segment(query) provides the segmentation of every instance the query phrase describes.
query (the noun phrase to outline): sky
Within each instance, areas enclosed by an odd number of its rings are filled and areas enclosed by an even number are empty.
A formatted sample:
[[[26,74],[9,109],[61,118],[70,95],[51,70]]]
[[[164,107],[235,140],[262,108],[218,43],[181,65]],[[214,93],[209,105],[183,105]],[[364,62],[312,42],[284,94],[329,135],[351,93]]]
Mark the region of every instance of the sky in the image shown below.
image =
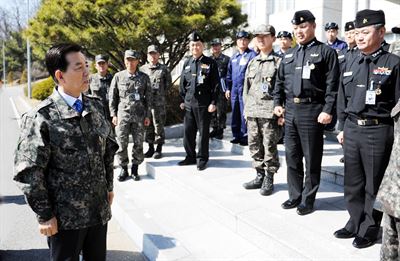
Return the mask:
[[[21,16],[21,23],[22,25],[26,24],[26,20],[27,16],[26,17],[27,10],[27,6],[28,0],[0,0],[0,7],[11,11],[15,10],[16,6],[20,8]],[[31,18],[33,16],[35,11],[33,7],[37,7],[40,0],[29,0],[30,10],[30,14]]]

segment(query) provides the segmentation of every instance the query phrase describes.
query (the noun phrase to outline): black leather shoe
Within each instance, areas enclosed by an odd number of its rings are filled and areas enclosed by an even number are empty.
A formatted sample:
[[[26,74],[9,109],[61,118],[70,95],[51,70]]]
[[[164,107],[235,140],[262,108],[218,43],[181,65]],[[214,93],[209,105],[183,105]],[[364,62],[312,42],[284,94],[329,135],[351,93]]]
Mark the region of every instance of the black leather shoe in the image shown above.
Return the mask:
[[[236,138],[235,138],[231,140],[230,143],[237,144],[241,143],[240,142],[240,139]]]
[[[301,204],[297,207],[297,211],[296,211],[298,215],[306,215],[312,213],[314,210],[313,206],[309,206],[302,204]]]
[[[281,207],[284,209],[291,209],[296,207],[301,204],[301,199],[294,200],[288,199],[290,200],[286,200],[283,204],[282,202]]]
[[[119,182],[125,181],[128,177],[129,176],[127,167],[125,166],[126,167],[121,167],[121,169],[120,173],[118,177],[118,181],[121,181]]]
[[[248,140],[246,139],[242,139],[244,140],[241,140],[239,144],[242,146],[248,146]]]
[[[340,161],[339,159],[340,163],[344,163],[344,155],[341,159],[340,157]]]
[[[218,130],[216,128],[212,128],[214,129],[209,133],[209,138],[214,138],[217,134]]]
[[[185,159],[179,162],[178,163],[179,166],[193,165],[196,164],[196,160],[195,159],[191,160],[192,159],[185,158]]]
[[[215,136],[213,137],[220,140],[224,139],[223,138],[223,129],[218,129],[216,132]]]
[[[351,238],[355,237],[355,234],[349,231],[345,228],[341,228],[343,229],[340,229],[334,232],[334,236],[337,238],[344,239]]]
[[[375,244],[375,240],[366,237],[362,237],[356,236],[352,244],[355,248],[366,248]]]
[[[200,171],[204,170],[205,168],[206,170],[206,166],[207,162],[205,161],[199,161],[197,165],[197,169]]]

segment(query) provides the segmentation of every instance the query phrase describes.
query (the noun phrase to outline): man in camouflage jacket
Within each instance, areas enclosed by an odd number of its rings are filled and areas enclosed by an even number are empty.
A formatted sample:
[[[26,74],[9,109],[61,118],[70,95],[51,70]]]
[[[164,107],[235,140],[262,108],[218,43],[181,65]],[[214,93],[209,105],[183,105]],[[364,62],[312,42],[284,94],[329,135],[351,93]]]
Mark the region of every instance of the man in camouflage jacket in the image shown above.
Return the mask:
[[[115,74],[110,87],[110,101],[109,105],[112,122],[116,127],[116,135],[119,148],[116,154],[121,170],[118,179],[120,181],[126,180],[128,176],[128,165],[129,161],[127,149],[128,149],[129,135],[132,135],[133,144],[132,151],[132,162],[131,173],[135,181],[139,181],[138,167],[144,160],[143,147],[145,126],[149,126],[152,104],[152,93],[149,76],[138,70],[138,65],[140,57],[139,52],[132,50],[126,50],[124,60],[126,69]]]
[[[400,99],[392,110],[391,115],[394,120],[394,141],[389,163],[379,189],[375,203],[374,208],[384,213],[383,232],[381,251],[381,261],[395,261],[400,259],[400,245],[399,241],[400,225],[400,164],[399,160],[400,154],[400,139],[399,135],[400,131],[400,123],[399,119],[400,115]]]
[[[149,145],[149,150],[145,153],[145,157],[150,158],[154,153],[154,158],[158,159],[162,157],[162,146],[165,142],[165,134],[164,127],[166,120],[166,96],[168,88],[172,85],[171,75],[167,66],[159,63],[159,59],[160,55],[157,46],[153,45],[150,45],[147,50],[149,63],[141,67],[140,70],[149,76],[152,89],[153,105],[150,116],[150,123],[148,127],[146,127],[145,140]],[[154,144],[157,144],[157,148],[154,150]]]
[[[111,73],[108,72],[108,56],[101,54],[95,56],[95,60],[97,73],[90,75],[89,82],[89,87],[88,94],[92,95],[92,96],[100,98],[103,104],[105,111],[107,119],[111,120],[108,104],[109,104],[109,90],[111,82],[113,77]]]
[[[113,158],[117,147],[109,121],[104,117],[104,109],[99,99],[82,95],[88,84],[88,72],[85,57],[82,53],[80,46],[73,44],[61,44],[53,47],[46,53],[46,64],[49,72],[58,85],[51,96],[46,99],[34,109],[23,116],[20,137],[15,155],[15,179],[21,187],[32,210],[37,214],[40,232],[47,236],[50,249],[51,260],[78,260],[81,250],[85,260],[105,260],[107,224],[111,217],[111,211],[110,207],[113,197]]]
[[[273,26],[268,25],[260,25],[257,29],[255,33],[258,48],[260,49],[260,54],[250,61],[246,71],[243,94],[244,108],[244,115],[247,122],[248,136],[248,143],[251,156],[253,159],[253,167],[256,169],[257,175],[255,179],[249,182],[243,184],[244,188],[249,189],[260,189],[261,195],[270,195],[273,191],[273,177],[279,168],[279,161],[277,145],[281,135],[282,129],[278,124],[278,117],[273,115],[273,98],[272,93],[278,68],[281,58],[272,50],[272,45],[275,40],[275,30]]]

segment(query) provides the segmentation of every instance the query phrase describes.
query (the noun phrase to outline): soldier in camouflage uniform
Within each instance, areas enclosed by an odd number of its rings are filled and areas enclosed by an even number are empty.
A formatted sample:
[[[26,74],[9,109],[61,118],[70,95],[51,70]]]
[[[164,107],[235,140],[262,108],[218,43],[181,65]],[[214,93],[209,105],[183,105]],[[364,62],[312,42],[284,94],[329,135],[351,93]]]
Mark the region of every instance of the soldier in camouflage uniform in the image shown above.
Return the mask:
[[[399,119],[400,115],[400,99],[392,110],[391,116],[394,120],[394,141],[390,158],[390,160],[378,192],[375,203],[374,208],[384,213],[383,236],[380,257],[381,255],[381,261],[396,261],[400,259],[400,244],[399,240],[400,230],[400,171],[399,173],[400,166],[399,162],[400,152],[400,139],[399,135],[400,131],[400,123]]]
[[[221,139],[223,138],[223,132],[226,127],[226,122],[227,104],[228,106],[227,100],[225,96],[226,88],[225,80],[226,78],[228,65],[230,57],[223,54],[221,48],[222,50],[221,42],[219,38],[217,38],[212,40],[211,45],[212,58],[217,62],[220,79],[220,92],[219,92],[217,104],[216,103],[217,108],[216,112],[213,113],[211,117],[211,126],[213,129],[210,133],[210,138],[214,138]]]
[[[245,106],[244,113],[247,123],[249,148],[253,161],[253,166],[256,170],[256,178],[249,182],[243,184],[245,189],[260,189],[261,195],[270,195],[273,191],[273,179],[274,175],[278,170],[280,165],[278,155],[277,144],[280,138],[282,130],[278,123],[278,119],[273,113],[273,98],[272,93],[278,66],[281,59],[273,50],[272,45],[275,40],[275,30],[273,26],[267,25],[260,25],[257,29],[255,33],[257,40],[257,45],[260,50],[260,54],[255,57],[249,64],[246,71],[243,94],[243,98]]]
[[[108,71],[108,56],[100,54],[95,56],[95,66],[98,73],[90,75],[89,82],[89,87],[88,94],[92,95],[92,96],[100,98],[102,102],[105,109],[106,114],[106,118],[111,120],[109,109],[109,90],[111,82],[113,77]]]
[[[165,134],[164,127],[166,119],[166,94],[167,90],[172,84],[171,75],[167,66],[159,63],[159,57],[160,55],[158,49],[155,45],[148,46],[148,59],[150,63],[142,66],[140,70],[149,76],[153,93],[153,106],[151,109],[151,124],[146,128],[145,137],[145,141],[149,143],[149,148],[145,155],[146,158],[151,158],[154,153],[154,158],[158,159],[162,157],[162,146],[165,141]],[[154,150],[154,144],[158,144],[156,150]]]
[[[30,206],[37,215],[40,233],[48,237],[51,260],[78,260],[81,250],[85,260],[105,260],[106,254],[106,245],[107,223],[111,217],[111,211],[110,207],[113,197],[113,162],[114,154],[118,147],[113,135],[110,123],[104,116],[104,109],[99,99],[81,94],[87,89],[89,74],[86,65],[86,60],[81,51],[81,47],[74,44],[61,44],[51,48],[46,55],[46,64],[49,72],[58,85],[51,96],[46,99],[35,108],[23,116],[19,141],[15,154],[15,180],[19,182]]]
[[[113,123],[116,127],[116,133],[119,149],[116,153],[121,169],[118,180],[123,182],[129,176],[127,167],[129,162],[127,150],[130,133],[132,136],[133,141],[132,154],[132,164],[131,173],[135,181],[139,180],[138,167],[144,160],[143,148],[144,136],[144,128],[150,124],[150,119],[152,104],[152,91],[149,76],[138,70],[139,56],[139,52],[132,50],[126,50],[124,60],[127,69],[115,74],[110,87],[110,113]]]

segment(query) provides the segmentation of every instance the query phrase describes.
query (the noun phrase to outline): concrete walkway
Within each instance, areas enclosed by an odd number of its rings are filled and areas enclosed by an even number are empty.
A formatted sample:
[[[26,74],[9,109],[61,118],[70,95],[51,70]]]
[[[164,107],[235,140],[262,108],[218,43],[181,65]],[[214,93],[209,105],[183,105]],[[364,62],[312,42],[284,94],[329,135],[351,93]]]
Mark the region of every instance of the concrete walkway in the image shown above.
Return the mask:
[[[210,160],[207,169],[201,172],[197,171],[196,166],[177,166],[177,162],[185,157],[181,139],[169,139],[164,147],[164,157],[159,160],[150,159],[140,166],[141,182],[136,182],[131,179],[121,183],[116,181],[115,187],[117,196],[114,208],[114,216],[149,260],[294,260],[378,260],[380,244],[361,250],[351,247],[352,239],[337,239],[331,234],[346,223],[348,215],[344,205],[342,184],[343,180],[343,164],[339,162],[342,153],[340,145],[331,141],[325,141],[323,167],[323,177],[315,205],[316,211],[308,216],[297,216],[295,209],[283,210],[279,205],[288,198],[286,179],[286,170],[284,158],[284,147],[279,145],[282,166],[275,178],[275,193],[265,198],[256,191],[248,191],[242,188],[242,183],[254,178],[255,172],[251,167],[248,149],[229,143],[229,134],[225,141],[212,140],[210,144]]]

